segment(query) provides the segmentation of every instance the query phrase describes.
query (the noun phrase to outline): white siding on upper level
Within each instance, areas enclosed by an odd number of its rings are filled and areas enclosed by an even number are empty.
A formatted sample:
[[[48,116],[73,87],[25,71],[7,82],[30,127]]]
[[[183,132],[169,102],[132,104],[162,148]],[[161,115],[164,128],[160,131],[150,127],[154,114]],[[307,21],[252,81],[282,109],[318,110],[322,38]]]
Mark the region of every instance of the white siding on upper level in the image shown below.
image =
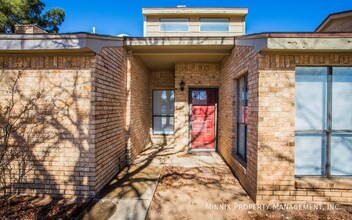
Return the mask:
[[[144,19],[145,19],[144,28],[144,37],[166,37],[175,36],[179,37],[190,36],[236,36],[245,34],[245,17],[247,13],[247,9],[242,9],[232,8],[228,9],[210,8],[206,9],[192,8],[175,8],[171,9],[143,9]],[[201,31],[201,20],[204,21],[204,19],[220,19],[223,21],[228,19],[228,31]],[[182,19],[188,20],[188,31],[185,31],[185,28],[180,31],[165,31],[164,22],[161,26],[161,21],[169,21],[173,19],[177,20]],[[224,30],[224,21],[222,24]]]

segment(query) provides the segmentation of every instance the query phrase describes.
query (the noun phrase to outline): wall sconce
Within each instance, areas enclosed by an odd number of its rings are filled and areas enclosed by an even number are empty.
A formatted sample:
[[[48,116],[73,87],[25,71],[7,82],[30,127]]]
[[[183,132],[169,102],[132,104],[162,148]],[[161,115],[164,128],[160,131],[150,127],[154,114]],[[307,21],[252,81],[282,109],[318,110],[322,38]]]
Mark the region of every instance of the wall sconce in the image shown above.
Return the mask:
[[[183,91],[184,91],[185,83],[183,79],[182,79],[180,83],[180,90]]]

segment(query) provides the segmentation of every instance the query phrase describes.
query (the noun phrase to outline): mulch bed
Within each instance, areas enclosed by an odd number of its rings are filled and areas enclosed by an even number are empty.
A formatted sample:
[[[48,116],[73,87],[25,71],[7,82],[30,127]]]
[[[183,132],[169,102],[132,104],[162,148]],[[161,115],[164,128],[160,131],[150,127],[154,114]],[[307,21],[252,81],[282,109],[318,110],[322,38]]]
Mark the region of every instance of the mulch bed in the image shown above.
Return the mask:
[[[64,199],[48,199],[40,197],[35,197],[24,195],[17,195],[19,196],[3,197],[0,198],[0,220],[13,219],[26,219],[30,220],[45,219],[73,219],[79,215],[87,205],[89,201],[83,201],[75,200],[75,201]]]

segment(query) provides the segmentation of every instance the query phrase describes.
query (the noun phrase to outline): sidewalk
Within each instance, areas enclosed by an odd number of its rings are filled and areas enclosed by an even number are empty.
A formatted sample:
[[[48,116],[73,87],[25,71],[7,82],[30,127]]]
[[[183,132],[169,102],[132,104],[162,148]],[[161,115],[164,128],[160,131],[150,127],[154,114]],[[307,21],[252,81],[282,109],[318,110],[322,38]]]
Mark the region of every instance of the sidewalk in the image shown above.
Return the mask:
[[[215,204],[220,196],[224,199],[235,199],[239,202],[253,203],[235,178],[220,156],[216,152],[198,153],[176,152],[171,149],[165,149],[160,145],[148,146],[132,165],[123,169],[103,190],[95,200],[91,207],[81,214],[79,219],[89,220],[120,219],[147,219],[145,218],[157,219],[166,214],[170,216],[171,212],[176,219],[180,217],[179,214],[187,216],[196,210],[201,213],[204,213],[206,202]],[[212,193],[211,197],[207,198],[201,193],[193,193],[201,191],[207,194]],[[184,188],[180,188],[178,184],[183,184]],[[190,202],[197,203],[190,206]],[[173,177],[177,174],[177,178]]]

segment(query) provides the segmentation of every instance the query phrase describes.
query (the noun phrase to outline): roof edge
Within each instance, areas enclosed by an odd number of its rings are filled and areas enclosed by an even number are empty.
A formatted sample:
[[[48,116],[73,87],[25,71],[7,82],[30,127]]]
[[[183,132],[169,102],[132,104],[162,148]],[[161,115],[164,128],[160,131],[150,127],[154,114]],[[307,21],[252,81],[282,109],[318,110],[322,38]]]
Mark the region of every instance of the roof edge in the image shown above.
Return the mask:
[[[326,24],[330,22],[330,20],[335,19],[337,19],[332,17],[336,16],[343,15],[343,14],[352,13],[352,10],[345,10],[347,11],[343,11],[329,14],[320,24],[315,30],[315,32],[321,31]]]
[[[211,46],[226,46],[233,45],[234,47],[235,38],[233,37],[127,37],[126,39],[125,37],[124,45],[129,47],[132,46],[186,46],[184,45],[191,46],[202,46],[206,45]]]
[[[84,33],[76,33],[72,34],[0,34],[0,50],[16,51],[31,50],[37,51],[40,50],[63,50],[61,49],[77,50],[88,49],[96,53],[100,53],[103,47],[110,47],[123,46],[124,38],[120,37],[107,36],[103,35],[99,35]]]
[[[352,33],[348,32],[298,32],[265,32],[261,33],[256,33],[247,35],[237,36],[236,35],[236,39],[254,39],[266,37],[269,38],[303,38],[301,37],[310,38],[335,38],[348,37],[352,37]]]
[[[256,52],[265,51],[277,51],[281,50],[288,51],[337,51],[346,52],[352,50],[352,33],[316,33],[263,33],[244,36],[236,37],[235,40],[235,44],[239,46],[249,46],[254,47]]]
[[[223,8],[215,7],[181,7],[179,8],[175,7],[171,7],[167,8],[142,8],[142,14],[145,15],[155,15],[172,14],[170,15],[179,14],[184,14],[182,13],[189,14],[218,14],[239,15],[244,16],[248,14],[248,10],[250,10],[246,7],[221,7]]]
[[[207,46],[227,48],[232,47],[236,45],[241,46],[253,46],[257,52],[268,50],[311,51],[339,51],[343,52],[352,50],[352,33],[344,33],[296,32],[270,32],[268,33],[261,33],[232,37],[138,37],[120,37],[82,33],[68,34],[4,34],[0,35],[0,51],[22,52],[35,51],[61,51],[65,50],[70,52],[77,51],[82,51],[98,53],[105,47],[121,47],[125,46],[131,48],[161,47],[164,46],[183,47],[187,46],[192,47]]]

